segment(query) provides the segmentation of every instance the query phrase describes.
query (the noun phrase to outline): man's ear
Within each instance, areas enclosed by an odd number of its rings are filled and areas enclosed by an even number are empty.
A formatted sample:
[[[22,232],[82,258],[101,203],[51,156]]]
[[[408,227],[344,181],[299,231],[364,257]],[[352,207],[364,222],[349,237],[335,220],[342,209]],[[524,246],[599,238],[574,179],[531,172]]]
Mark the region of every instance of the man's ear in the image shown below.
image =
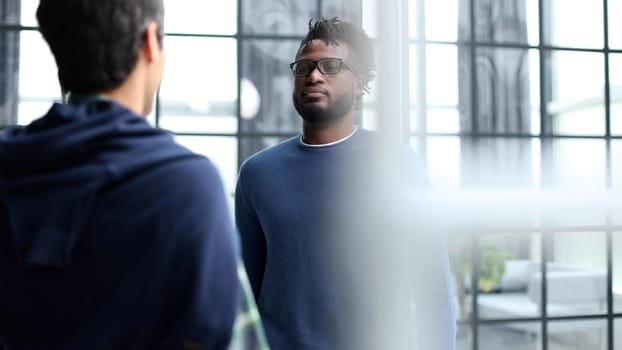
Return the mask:
[[[154,20],[148,24],[144,34],[142,51],[148,61],[151,62],[158,60],[160,57],[162,49],[160,43],[161,41],[159,32],[158,25]]]
[[[364,94],[364,88],[365,84],[363,79],[361,76],[357,76],[355,82],[356,95],[359,96],[365,95]]]

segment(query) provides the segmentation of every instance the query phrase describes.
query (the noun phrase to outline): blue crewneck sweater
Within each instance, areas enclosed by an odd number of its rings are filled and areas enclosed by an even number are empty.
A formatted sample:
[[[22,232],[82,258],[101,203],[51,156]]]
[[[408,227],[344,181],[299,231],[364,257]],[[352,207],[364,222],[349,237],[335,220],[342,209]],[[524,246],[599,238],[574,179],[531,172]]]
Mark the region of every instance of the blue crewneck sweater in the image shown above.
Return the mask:
[[[219,175],[210,161],[176,144],[168,133],[150,126],[144,119],[112,101],[86,100],[75,105],[55,104],[45,116],[24,127],[12,127],[0,132],[0,313],[0,342],[8,349],[223,349],[227,347],[238,305],[238,286],[236,270],[237,242]]]
[[[383,201],[373,192],[386,187],[404,189],[408,186],[422,186],[425,182],[425,175],[413,153],[404,146],[383,144],[378,134],[360,128],[350,137],[338,143],[320,147],[305,145],[299,135],[256,154],[242,164],[236,190],[236,221],[241,237],[243,256],[269,341],[272,349],[355,349],[374,348],[378,344],[361,344],[356,340],[365,338],[360,332],[374,332],[356,319],[366,306],[367,296],[356,288],[366,284],[361,282],[370,273],[363,262],[367,253],[353,252],[350,247],[352,242],[365,239],[362,233],[365,229],[351,223],[374,214],[374,210],[369,201]],[[442,280],[441,292],[438,296],[444,304],[450,302],[446,270]],[[444,326],[451,331],[453,316],[448,305]],[[440,254],[435,258],[442,260],[447,257]]]

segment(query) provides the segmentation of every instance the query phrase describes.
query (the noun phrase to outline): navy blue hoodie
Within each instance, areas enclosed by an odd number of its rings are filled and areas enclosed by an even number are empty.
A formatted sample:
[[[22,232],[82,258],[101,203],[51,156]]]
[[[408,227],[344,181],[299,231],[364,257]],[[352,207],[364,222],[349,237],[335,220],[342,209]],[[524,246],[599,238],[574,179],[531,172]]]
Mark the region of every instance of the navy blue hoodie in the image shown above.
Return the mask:
[[[152,127],[141,117],[110,101],[88,100],[76,105],[54,104],[46,116],[25,127],[11,127],[0,132],[0,348],[15,349],[219,349],[227,347],[238,305],[239,293],[236,267],[238,246],[220,177],[216,169],[206,158],[196,155],[176,144],[168,133]]]

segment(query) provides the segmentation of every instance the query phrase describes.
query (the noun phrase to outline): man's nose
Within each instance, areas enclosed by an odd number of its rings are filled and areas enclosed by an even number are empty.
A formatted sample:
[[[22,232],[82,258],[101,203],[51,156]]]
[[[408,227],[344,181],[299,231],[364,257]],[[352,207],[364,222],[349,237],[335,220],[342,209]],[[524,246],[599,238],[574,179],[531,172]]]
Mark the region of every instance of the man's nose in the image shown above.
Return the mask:
[[[317,65],[308,73],[307,77],[307,81],[316,82],[316,81],[320,81],[324,79],[324,74],[320,72],[320,71]]]

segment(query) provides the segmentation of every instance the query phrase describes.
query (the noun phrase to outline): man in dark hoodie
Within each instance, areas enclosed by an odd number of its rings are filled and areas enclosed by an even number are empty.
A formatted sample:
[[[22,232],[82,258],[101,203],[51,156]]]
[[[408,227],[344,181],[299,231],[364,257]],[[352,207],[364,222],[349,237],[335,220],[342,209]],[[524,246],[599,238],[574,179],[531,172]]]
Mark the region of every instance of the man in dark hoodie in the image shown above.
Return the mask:
[[[37,12],[40,29],[56,60],[60,85],[69,95],[69,103],[53,105],[46,115],[25,127],[11,127],[0,132],[0,349],[222,349],[228,346],[239,301],[239,286],[237,276],[237,243],[220,176],[210,161],[176,144],[169,134],[150,126],[143,117],[150,112],[163,69],[163,0],[41,0]]]

